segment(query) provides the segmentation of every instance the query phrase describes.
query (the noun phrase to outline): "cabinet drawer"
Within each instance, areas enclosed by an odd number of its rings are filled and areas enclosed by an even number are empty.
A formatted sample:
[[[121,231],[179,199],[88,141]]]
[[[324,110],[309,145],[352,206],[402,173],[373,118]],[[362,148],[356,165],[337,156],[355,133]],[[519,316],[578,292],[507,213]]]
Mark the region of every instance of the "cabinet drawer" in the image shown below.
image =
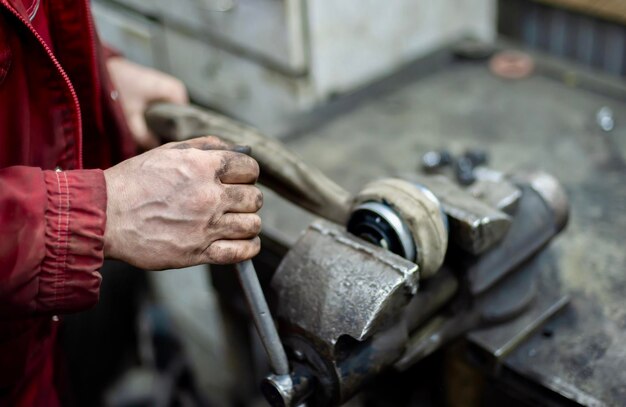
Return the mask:
[[[114,0],[143,13],[153,14],[177,31],[186,32],[194,32],[218,42],[221,46],[241,55],[264,62],[268,65],[291,74],[297,75],[305,71],[307,67],[304,20],[304,0],[180,0],[174,3],[167,0]]]
[[[162,39],[163,32],[162,28],[148,20],[101,3],[93,2],[92,9],[94,18],[99,34],[103,41],[120,51],[126,57],[141,64],[166,70],[166,58],[158,50],[162,48]]]
[[[239,119],[246,121],[270,134],[278,134],[285,130],[288,119],[296,113],[309,108],[316,102],[306,78],[293,78],[231,53],[200,40],[183,35],[174,30],[166,29],[165,35],[170,72],[185,82],[192,97],[201,103],[221,110]]]

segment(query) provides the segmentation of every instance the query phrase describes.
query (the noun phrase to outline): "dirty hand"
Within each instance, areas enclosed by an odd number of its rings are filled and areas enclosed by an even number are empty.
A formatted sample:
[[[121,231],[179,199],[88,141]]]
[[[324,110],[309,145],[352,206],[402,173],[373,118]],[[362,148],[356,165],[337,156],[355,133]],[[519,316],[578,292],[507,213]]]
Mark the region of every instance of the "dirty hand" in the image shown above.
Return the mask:
[[[186,89],[181,81],[165,73],[136,64],[122,57],[113,57],[107,60],[107,67],[113,83],[119,94],[121,106],[135,142],[145,150],[156,147],[160,144],[158,138],[150,132],[144,118],[144,112],[150,103],[160,101],[182,104],[188,103],[188,97]]]
[[[262,207],[262,192],[253,185],[258,178],[259,168],[255,160],[240,152],[241,148],[227,144],[214,137],[202,137],[183,142],[167,144],[125,161],[104,171],[108,195],[106,228],[104,238],[104,251],[106,257],[122,260],[140,268],[154,270],[183,267],[206,263],[229,264],[252,258],[259,252],[261,221],[256,212]]]

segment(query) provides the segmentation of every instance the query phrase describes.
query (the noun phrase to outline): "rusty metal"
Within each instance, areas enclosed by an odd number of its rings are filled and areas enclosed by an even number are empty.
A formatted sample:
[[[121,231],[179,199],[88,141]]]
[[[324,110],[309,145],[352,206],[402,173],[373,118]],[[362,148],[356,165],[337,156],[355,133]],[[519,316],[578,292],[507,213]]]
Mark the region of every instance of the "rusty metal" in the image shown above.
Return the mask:
[[[363,341],[400,314],[402,309],[417,291],[419,276],[417,265],[383,249],[356,238],[340,227],[329,222],[318,220],[313,223],[285,257],[272,280],[272,286],[278,298],[277,316],[298,329],[313,336],[321,351],[331,357],[335,354],[335,346],[340,337],[346,335],[358,341]]]
[[[467,187],[467,191],[475,197],[489,205],[509,215],[513,215],[517,209],[517,205],[521,196],[521,191],[504,173],[482,166],[475,168],[474,173],[476,180],[471,186]]]
[[[289,381],[307,384],[291,393],[281,390],[285,378],[269,377],[266,382],[275,406],[288,406],[294,400],[306,399],[313,406],[333,406],[345,402],[373,377],[387,369],[405,370],[458,337],[472,331],[518,323],[518,330],[512,335],[510,329],[500,336],[501,340],[488,343],[495,356],[507,354],[568,303],[566,297],[553,301],[537,288],[535,269],[519,266],[529,259],[562,229],[563,217],[558,214],[565,210],[558,187],[548,175],[526,175],[516,177],[521,196],[513,215],[511,227],[494,248],[479,256],[473,256],[463,252],[453,252],[439,272],[431,278],[420,283],[420,291],[415,295],[418,278],[416,266],[399,257],[355,238],[338,226],[324,221],[314,222],[282,261],[272,283],[278,298],[278,312],[291,354],[306,355],[296,358],[301,365],[298,373],[292,372]],[[512,182],[504,177],[493,182]],[[519,317],[529,310],[528,316]]]
[[[441,202],[442,207],[448,218],[450,226],[450,239],[465,251],[476,255],[484,252],[501,240],[507,232],[511,224],[511,218],[503,212],[490,206],[484,202],[473,197],[466,191],[447,178],[441,175],[425,176],[413,174],[402,174],[404,178],[424,186],[433,192]]]

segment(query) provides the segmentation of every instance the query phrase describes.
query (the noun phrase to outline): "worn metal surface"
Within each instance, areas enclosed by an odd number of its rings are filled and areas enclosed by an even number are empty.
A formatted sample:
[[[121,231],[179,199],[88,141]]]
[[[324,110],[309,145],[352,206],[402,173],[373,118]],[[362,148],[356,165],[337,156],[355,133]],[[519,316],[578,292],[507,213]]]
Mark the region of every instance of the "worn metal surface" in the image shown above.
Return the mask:
[[[378,202],[390,206],[398,213],[410,232],[417,253],[415,258],[410,260],[416,262],[420,268],[420,277],[425,278],[433,276],[440,268],[445,256],[448,245],[448,236],[447,223],[442,212],[442,205],[439,199],[428,189],[419,187],[410,182],[401,179],[389,178],[370,182],[357,194],[355,201],[356,205],[367,202]]]
[[[473,295],[479,295],[489,290],[515,268],[520,266],[549,242],[557,233],[559,229],[556,216],[540,195],[531,188],[526,186],[523,193],[514,221],[508,233],[495,249],[466,264],[466,275],[469,292]]]
[[[255,270],[251,260],[247,260],[236,265],[237,274],[249,307],[252,318],[269,360],[271,368],[276,375],[287,375],[289,372],[289,365],[286,354],[279,336]]]
[[[463,261],[459,255],[449,256],[449,262],[453,268],[463,272],[461,293],[441,312],[412,334],[405,353],[395,365],[398,369],[404,370],[465,332],[478,328],[506,322],[518,316],[528,308],[537,294],[536,285],[537,274],[533,269],[521,267],[522,262],[527,261],[557,233],[556,217],[541,196],[529,186],[521,186],[523,193],[510,230],[499,245],[480,257]],[[557,291],[554,296],[560,295]]]
[[[512,183],[504,179],[495,180],[491,179],[476,179],[478,180],[467,188],[467,189],[473,196],[502,211],[507,214],[512,215],[517,208],[517,204],[521,195],[521,191]]]
[[[475,199],[458,185],[441,175],[427,176],[406,174],[406,178],[431,190],[441,201],[443,210],[448,216],[451,230],[450,234],[455,243],[465,250],[472,254],[480,254],[492,247],[501,240],[508,230],[511,224],[511,220],[509,216],[480,200]]]
[[[306,137],[293,137],[288,145],[351,192],[357,192],[368,180],[417,168],[423,152],[446,147],[458,152],[473,146],[488,147],[493,167],[507,171],[517,168],[543,168],[563,183],[570,199],[571,215],[567,228],[537,260],[549,272],[541,271],[540,280],[572,297],[571,305],[548,324],[553,333],[550,337],[537,333],[504,360],[502,367],[563,393],[575,391],[610,405],[621,405],[626,398],[626,310],[623,299],[626,288],[626,251],[622,250],[626,227],[626,109],[624,85],[595,77],[587,89],[586,74],[571,67],[552,63],[545,65],[543,58],[537,58],[538,73],[546,72],[550,77],[538,74],[524,81],[508,82],[492,77],[483,64],[464,64],[430,67],[433,74],[411,82],[408,72],[396,83],[390,81],[367,97],[341,103],[342,115],[331,120],[333,113],[320,112],[317,121],[325,125],[307,130]],[[311,220],[310,216],[268,192],[262,212],[265,232],[292,243]],[[609,133],[599,130],[594,116],[601,106],[608,106],[614,111],[615,129]],[[577,87],[561,82],[573,75],[579,82]]]
[[[417,291],[419,276],[416,265],[386,250],[370,244],[352,236],[341,227],[329,222],[319,220],[312,224],[282,261],[272,281],[272,286],[279,300],[277,306],[277,316],[302,330],[308,338],[318,345],[321,353],[330,356],[334,354],[336,344],[340,337],[347,336],[359,341],[367,339],[382,325],[399,318],[401,309]]]

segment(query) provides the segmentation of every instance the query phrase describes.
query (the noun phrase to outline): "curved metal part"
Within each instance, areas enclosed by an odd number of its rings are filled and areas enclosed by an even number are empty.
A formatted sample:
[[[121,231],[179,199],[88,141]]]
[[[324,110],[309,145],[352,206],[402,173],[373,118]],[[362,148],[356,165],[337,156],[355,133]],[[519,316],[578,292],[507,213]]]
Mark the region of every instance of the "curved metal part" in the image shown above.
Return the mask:
[[[357,194],[353,207],[357,207],[363,203],[372,201],[381,203],[392,208],[406,224],[412,236],[416,249],[416,262],[420,268],[421,278],[429,278],[436,274],[443,262],[448,246],[448,233],[444,219],[441,215],[441,206],[436,198],[427,189],[417,186],[413,183],[405,180],[394,178],[375,180],[365,185],[362,191]]]
[[[402,371],[408,368],[456,338],[472,330],[506,322],[515,318],[528,309],[536,295],[535,272],[523,269],[507,276],[496,289],[491,290],[479,297],[473,298],[471,302],[464,304],[456,314],[448,315],[444,313],[434,317],[412,334],[407,343],[405,352],[394,364],[395,368]]]
[[[540,194],[530,187],[521,185],[522,193],[514,220],[509,232],[495,249],[488,252],[475,260],[472,264],[468,265],[466,273],[471,295],[480,295],[488,290],[509,273],[548,243],[558,232],[554,214]]]
[[[406,224],[398,215],[395,211],[388,206],[379,202],[369,201],[357,206],[353,210],[353,215],[359,211],[369,211],[379,216],[391,226],[402,248],[402,253],[397,253],[400,255],[410,261],[415,261],[417,252],[411,233],[411,232]],[[347,225],[350,225],[350,220]],[[352,232],[349,228],[347,229]]]
[[[293,404],[294,390],[293,385],[293,381],[290,375],[271,375],[265,378],[261,384],[261,391],[270,405],[274,407],[291,407]]]
[[[272,280],[272,287],[278,296],[277,314],[289,329],[304,333],[318,348],[321,353],[333,357],[338,337],[347,335],[359,341],[363,341],[400,316],[402,309],[417,291],[419,276],[417,265],[388,251],[357,238],[335,224],[316,219],[284,258]]]
[[[292,374],[286,375],[271,375],[265,378],[261,384],[261,391],[265,398],[272,407],[292,407],[299,406],[311,393],[313,389],[311,385],[313,379],[305,369],[296,369]]]
[[[449,225],[448,218],[446,214],[443,209],[441,202],[435,195],[432,191],[425,186],[419,183],[414,183],[415,186],[423,193],[425,197],[432,201],[439,209],[440,215],[446,231],[449,235]]]
[[[402,174],[402,178],[424,186],[434,194],[441,203],[441,207],[448,218],[450,229],[450,240],[464,251],[474,255],[483,253],[500,242],[507,233],[511,225],[511,217],[505,213],[472,196],[469,192],[442,175],[427,176],[408,173]]]
[[[543,171],[530,171],[530,172],[514,174],[512,178],[515,182],[527,184],[540,195],[553,212],[555,219],[555,223],[558,233],[567,225],[569,217],[569,201],[566,192],[562,185],[555,177],[548,173]]]

